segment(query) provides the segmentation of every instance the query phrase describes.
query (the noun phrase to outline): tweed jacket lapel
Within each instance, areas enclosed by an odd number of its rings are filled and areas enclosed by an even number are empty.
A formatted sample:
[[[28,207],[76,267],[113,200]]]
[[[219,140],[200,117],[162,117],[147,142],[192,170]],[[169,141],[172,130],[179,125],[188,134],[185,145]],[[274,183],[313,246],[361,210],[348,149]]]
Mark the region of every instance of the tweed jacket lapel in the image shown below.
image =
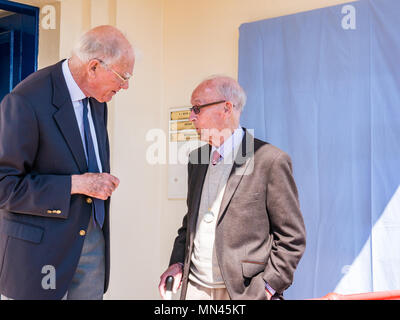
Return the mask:
[[[244,127],[245,133],[243,139],[238,152],[235,159],[230,175],[228,179],[223,198],[221,204],[218,216],[218,220],[217,225],[220,223],[232,198],[236,191],[238,186],[242,180],[243,176],[250,173],[254,163],[254,138]]]
[[[193,236],[196,229],[196,224],[200,206],[200,202],[202,194],[203,186],[208,168],[211,149],[211,145],[205,145],[197,150],[199,151],[191,155],[190,163],[193,167],[193,171],[190,183],[189,188],[191,188],[189,193],[191,198],[189,210],[190,213],[189,226],[191,237]]]

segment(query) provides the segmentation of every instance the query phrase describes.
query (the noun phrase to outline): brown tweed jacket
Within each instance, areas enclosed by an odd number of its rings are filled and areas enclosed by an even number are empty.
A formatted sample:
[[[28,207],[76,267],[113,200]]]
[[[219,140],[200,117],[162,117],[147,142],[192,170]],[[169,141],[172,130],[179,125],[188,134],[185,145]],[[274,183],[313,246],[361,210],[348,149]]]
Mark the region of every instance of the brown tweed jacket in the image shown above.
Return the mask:
[[[231,299],[266,299],[265,282],[277,291],[277,295],[282,296],[283,292],[292,284],[294,272],[304,252],[306,239],[305,227],[299,205],[297,189],[292,173],[291,160],[285,152],[265,142],[253,138],[246,129],[245,134],[226,186],[217,222],[215,240],[216,252],[222,276]],[[185,299],[197,220],[202,190],[208,166],[211,147],[207,145],[191,152],[188,167],[188,185],[187,204],[188,210],[174,243],[169,265],[179,262],[184,263],[181,299]]]

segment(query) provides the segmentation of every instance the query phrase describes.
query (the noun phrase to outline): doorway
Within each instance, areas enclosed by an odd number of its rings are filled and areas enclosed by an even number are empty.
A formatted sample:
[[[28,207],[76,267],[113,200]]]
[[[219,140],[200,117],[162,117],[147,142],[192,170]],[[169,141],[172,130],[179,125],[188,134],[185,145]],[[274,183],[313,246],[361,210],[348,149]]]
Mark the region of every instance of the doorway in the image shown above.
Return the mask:
[[[0,101],[20,82],[29,75],[37,70],[39,18],[39,8],[10,1],[0,0]]]

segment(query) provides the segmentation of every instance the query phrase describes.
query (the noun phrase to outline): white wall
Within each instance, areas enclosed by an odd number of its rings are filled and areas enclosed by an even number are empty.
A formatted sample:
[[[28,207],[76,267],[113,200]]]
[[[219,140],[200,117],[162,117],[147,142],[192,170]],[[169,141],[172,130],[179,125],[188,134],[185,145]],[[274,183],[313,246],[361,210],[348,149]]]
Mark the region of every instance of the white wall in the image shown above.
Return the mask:
[[[158,298],[156,289],[158,284],[160,265],[160,216],[162,205],[162,195],[160,185],[161,167],[154,167],[147,164],[145,156],[147,146],[145,139],[147,131],[152,128],[159,128],[161,124],[160,116],[163,106],[163,1],[155,0],[117,0],[116,26],[127,33],[128,38],[132,39],[137,52],[137,58],[131,88],[127,91],[119,94],[115,99],[112,146],[112,172],[121,179],[121,183],[113,198],[112,213],[112,267],[109,299],[151,299]]]

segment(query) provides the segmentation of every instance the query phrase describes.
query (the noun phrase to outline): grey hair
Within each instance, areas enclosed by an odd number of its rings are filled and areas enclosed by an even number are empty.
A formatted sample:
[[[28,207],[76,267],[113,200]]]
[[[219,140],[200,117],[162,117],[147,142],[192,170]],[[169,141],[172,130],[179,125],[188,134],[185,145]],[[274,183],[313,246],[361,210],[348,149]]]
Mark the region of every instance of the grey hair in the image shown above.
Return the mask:
[[[86,63],[93,59],[100,59],[107,64],[111,65],[123,57],[125,52],[124,47],[125,49],[123,40],[119,37],[105,36],[101,37],[91,32],[86,32],[79,40],[73,50],[72,53],[79,58],[82,62]]]
[[[215,75],[206,79],[205,81],[209,81],[213,83],[220,94],[228,101],[232,101],[235,108],[241,112],[243,109],[247,101],[247,96],[244,90],[236,80],[230,77],[226,76],[219,75]]]

